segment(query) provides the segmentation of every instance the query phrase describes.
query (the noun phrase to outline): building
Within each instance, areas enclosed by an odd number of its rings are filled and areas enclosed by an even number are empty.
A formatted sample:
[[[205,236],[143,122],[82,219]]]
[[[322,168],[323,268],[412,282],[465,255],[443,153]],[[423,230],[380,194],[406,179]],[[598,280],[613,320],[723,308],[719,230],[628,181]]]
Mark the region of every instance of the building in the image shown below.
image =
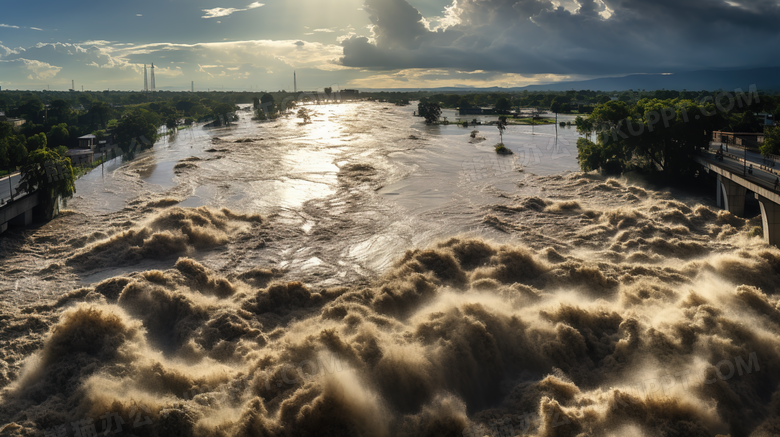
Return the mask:
[[[70,159],[72,165],[75,166],[88,164],[92,164],[94,161],[94,152],[90,149],[71,149],[66,152],[65,156]]]
[[[458,114],[459,115],[483,115],[485,111],[481,108],[457,108]]]
[[[26,123],[26,120],[18,118],[6,118],[6,120],[5,121],[10,123],[15,127],[20,127]]]
[[[761,113],[757,114],[757,116],[759,120],[761,120],[763,125],[766,126],[774,126],[775,122],[773,114],[765,113]]]
[[[359,90],[350,89],[346,89],[339,92],[341,100],[356,100],[360,98],[359,94],[361,94]]]
[[[717,143],[722,143],[726,145],[734,145],[749,148],[757,148],[764,143],[764,133],[737,133],[733,132],[713,131],[713,141]]]
[[[86,135],[78,138],[79,142],[79,149],[87,149],[94,150],[97,144],[97,140],[95,135]]]

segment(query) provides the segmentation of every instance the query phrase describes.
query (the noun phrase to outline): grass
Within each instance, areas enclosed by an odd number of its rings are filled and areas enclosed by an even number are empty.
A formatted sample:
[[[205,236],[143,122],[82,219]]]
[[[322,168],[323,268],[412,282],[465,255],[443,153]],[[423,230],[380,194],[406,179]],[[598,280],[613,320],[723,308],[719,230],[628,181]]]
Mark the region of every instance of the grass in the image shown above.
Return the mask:
[[[508,124],[513,125],[542,125],[555,124],[555,119],[545,119],[547,118],[533,120],[530,118],[516,118],[518,119],[511,118],[507,119]]]

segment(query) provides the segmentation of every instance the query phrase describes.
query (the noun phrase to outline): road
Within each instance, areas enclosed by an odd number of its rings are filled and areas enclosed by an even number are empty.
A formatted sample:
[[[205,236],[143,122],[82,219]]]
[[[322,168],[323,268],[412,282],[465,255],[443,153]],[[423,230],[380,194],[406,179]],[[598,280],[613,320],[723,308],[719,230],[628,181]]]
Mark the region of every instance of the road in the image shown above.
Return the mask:
[[[14,198],[18,198],[17,191],[18,185],[20,181],[21,177],[20,173],[17,173],[10,176],[10,183],[8,176],[0,178],[0,206],[5,205],[5,203],[11,200],[11,187],[13,189]]]
[[[775,162],[772,159],[766,158],[758,152],[748,150],[746,154],[744,149],[738,146],[731,145],[727,147],[724,143],[711,142],[710,146],[710,150],[715,151],[719,150],[722,143],[724,152],[731,154],[742,159],[747,159],[748,164],[753,163],[754,167],[759,166],[764,167],[768,172],[772,172],[777,175],[780,175],[780,162]],[[774,162],[775,167],[771,167],[773,162]]]
[[[743,178],[768,190],[780,193],[778,190],[779,186],[775,183],[780,180],[777,172],[770,168],[764,168],[754,165],[752,174],[743,175]],[[724,161],[716,160],[714,151],[704,152],[704,153],[700,156],[731,172],[740,175],[744,174],[744,161],[742,155],[733,155],[730,153],[724,153]],[[748,160],[748,164],[752,163],[749,155]],[[758,155],[759,159],[763,159],[762,155]],[[762,160],[757,163],[760,164]]]

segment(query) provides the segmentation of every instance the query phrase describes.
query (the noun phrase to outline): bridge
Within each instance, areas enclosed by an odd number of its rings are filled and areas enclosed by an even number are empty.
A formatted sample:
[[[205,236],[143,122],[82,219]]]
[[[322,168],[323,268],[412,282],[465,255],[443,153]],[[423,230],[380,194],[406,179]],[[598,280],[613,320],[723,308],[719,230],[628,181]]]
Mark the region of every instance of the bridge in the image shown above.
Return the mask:
[[[33,208],[39,205],[38,196],[38,190],[32,193],[22,192],[19,191],[19,185],[21,178],[21,174],[17,173],[0,179],[0,233],[5,232],[9,225],[16,226],[27,226],[32,223],[33,215]]]
[[[705,151],[694,157],[695,162],[703,166],[706,171],[717,175],[716,199],[719,206],[738,216],[744,216],[746,196],[748,191],[752,191],[759,203],[761,209],[764,240],[773,245],[780,246],[780,166],[774,169],[774,161],[768,161],[760,155],[742,149],[738,154],[724,152],[722,161],[717,158],[715,151]],[[712,144],[718,149],[720,144]]]

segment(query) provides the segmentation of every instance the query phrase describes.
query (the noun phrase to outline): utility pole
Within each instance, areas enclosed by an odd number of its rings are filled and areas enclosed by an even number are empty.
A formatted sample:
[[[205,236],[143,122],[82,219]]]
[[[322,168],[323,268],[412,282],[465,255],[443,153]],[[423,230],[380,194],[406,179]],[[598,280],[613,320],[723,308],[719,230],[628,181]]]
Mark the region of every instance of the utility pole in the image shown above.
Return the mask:
[[[11,172],[8,177],[9,185],[9,191],[11,198],[12,203],[14,200],[13,190],[13,186],[11,182],[13,173]]]

